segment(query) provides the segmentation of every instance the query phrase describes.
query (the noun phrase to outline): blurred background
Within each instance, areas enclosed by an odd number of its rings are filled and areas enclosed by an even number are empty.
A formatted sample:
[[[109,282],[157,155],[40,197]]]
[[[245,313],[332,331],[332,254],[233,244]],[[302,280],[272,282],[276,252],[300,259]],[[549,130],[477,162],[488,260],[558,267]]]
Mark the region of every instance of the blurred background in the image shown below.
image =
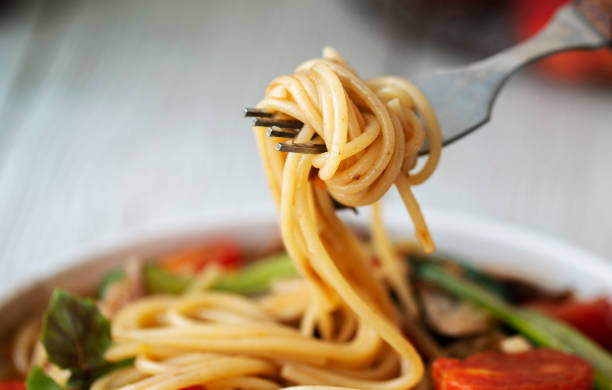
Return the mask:
[[[242,107],[256,105],[272,77],[290,73],[299,62],[319,55],[323,45],[334,45],[365,78],[388,73],[407,77],[440,68],[464,64],[490,55],[534,33],[563,1],[555,0],[420,0],[196,1],[134,0],[130,1],[4,0],[0,2],[0,295],[33,278],[63,266],[75,259],[69,256],[95,244],[145,232],[163,231],[166,227],[194,223],[219,210],[233,211],[237,217],[256,209],[274,211],[248,121],[241,117]],[[435,177],[415,190],[424,208],[476,215],[526,227],[572,243],[612,259],[612,55],[606,50],[586,55],[564,54],[515,75],[499,97],[490,124],[445,150]],[[401,207],[398,197],[389,196],[391,207]]]

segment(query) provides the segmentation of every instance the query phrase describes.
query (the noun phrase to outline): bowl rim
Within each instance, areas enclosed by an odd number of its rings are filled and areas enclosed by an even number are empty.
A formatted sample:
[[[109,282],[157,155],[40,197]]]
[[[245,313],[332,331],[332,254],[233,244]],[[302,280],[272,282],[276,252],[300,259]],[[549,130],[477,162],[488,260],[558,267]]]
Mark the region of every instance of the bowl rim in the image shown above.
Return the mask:
[[[236,229],[257,228],[265,226],[269,229],[276,229],[277,215],[265,209],[246,211],[217,211],[198,216],[194,218],[178,219],[166,224],[161,228],[134,231],[101,240],[76,250],[62,257],[70,259],[65,265],[45,274],[40,277],[30,279],[17,288],[0,297],[0,312],[4,313],[7,308],[18,306],[19,301],[26,300],[28,295],[49,294],[54,282],[65,280],[65,276],[84,271],[98,261],[107,258],[115,258],[114,264],[118,264],[118,259],[126,257],[140,248],[163,248],[174,242],[176,248],[180,247],[179,243],[189,242],[198,237],[217,235],[221,232],[231,232]],[[612,262],[590,251],[581,248],[555,237],[520,226],[488,218],[463,213],[432,209],[426,209],[426,219],[435,237],[462,236],[470,237],[477,242],[484,242],[497,248],[511,247],[523,250],[537,257],[554,258],[561,269],[576,269],[597,279],[612,281]],[[396,208],[385,209],[385,222],[391,231],[404,230],[411,225],[409,219],[399,216]],[[357,216],[346,215],[348,222],[360,225],[368,220],[364,212]]]

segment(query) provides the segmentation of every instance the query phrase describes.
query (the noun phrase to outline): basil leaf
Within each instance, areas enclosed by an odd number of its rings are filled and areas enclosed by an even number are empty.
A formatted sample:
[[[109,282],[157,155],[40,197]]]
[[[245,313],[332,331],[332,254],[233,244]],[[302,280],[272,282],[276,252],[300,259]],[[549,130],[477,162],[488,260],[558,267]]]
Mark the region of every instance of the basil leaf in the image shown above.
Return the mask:
[[[49,361],[63,368],[68,369],[73,373],[84,373],[99,368],[105,364],[104,353],[111,343],[110,321],[98,312],[96,304],[93,300],[81,298],[61,289],[56,289],[53,294],[49,305],[44,317],[44,321],[41,339],[48,355]]]
[[[59,385],[42,370],[39,366],[32,367],[32,369],[26,381],[26,388],[29,390],[63,390],[61,386]]]
[[[134,364],[134,358],[129,358],[116,362],[105,362],[105,364],[94,370],[83,372],[76,372],[69,378],[67,386],[72,389],[89,389],[94,381],[99,378],[113,371],[131,366]]]

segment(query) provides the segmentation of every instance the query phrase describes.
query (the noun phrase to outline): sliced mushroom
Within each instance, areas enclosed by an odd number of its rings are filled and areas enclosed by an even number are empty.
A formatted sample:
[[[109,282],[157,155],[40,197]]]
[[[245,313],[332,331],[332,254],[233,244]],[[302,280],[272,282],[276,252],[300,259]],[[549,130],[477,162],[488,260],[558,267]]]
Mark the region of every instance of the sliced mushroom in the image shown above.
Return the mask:
[[[419,284],[417,288],[427,324],[436,332],[442,335],[452,337],[461,337],[475,335],[483,333],[491,329],[495,324],[494,319],[485,311],[466,301],[457,299],[434,286],[426,284]]]
[[[446,346],[444,351],[447,356],[458,358],[466,358],[480,352],[491,350],[500,350],[500,343],[508,337],[499,330],[495,329],[494,330],[475,336],[462,338]]]

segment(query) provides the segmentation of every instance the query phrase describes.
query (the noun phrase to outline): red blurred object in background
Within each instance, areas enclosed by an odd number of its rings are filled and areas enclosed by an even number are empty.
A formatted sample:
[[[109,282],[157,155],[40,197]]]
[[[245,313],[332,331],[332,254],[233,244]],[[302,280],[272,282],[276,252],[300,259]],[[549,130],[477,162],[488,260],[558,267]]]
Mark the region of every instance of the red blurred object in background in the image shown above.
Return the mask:
[[[170,255],[160,260],[161,267],[170,272],[191,276],[201,271],[209,264],[216,264],[220,266],[224,269],[235,269],[239,267],[243,260],[243,255],[241,249],[235,242],[230,239],[221,238],[214,242],[210,242],[197,246],[184,249]]]
[[[536,64],[536,68],[545,75],[570,82],[601,82],[612,83],[612,49],[601,49],[596,51],[581,51],[561,53],[542,60]],[[515,29],[518,39],[522,40],[536,33],[545,25],[559,7],[567,3],[567,0],[516,0],[514,5],[515,17]]]
[[[531,304],[531,307],[538,309],[552,316],[560,319],[572,325],[577,328],[607,349],[612,351],[612,304],[604,298],[600,298],[590,301],[577,301],[569,300],[565,302],[536,302]]]

